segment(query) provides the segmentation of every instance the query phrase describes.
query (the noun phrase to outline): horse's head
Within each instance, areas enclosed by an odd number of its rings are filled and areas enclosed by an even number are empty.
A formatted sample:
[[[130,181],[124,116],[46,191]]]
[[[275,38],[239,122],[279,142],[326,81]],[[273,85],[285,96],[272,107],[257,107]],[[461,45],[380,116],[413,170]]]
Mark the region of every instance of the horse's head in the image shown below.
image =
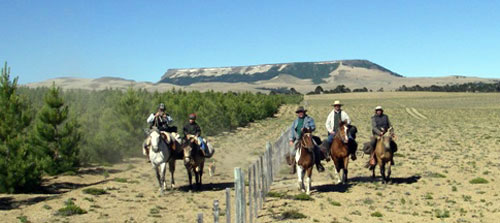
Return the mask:
[[[312,138],[312,132],[311,130],[307,128],[303,128],[301,137],[300,142],[301,147],[306,149],[311,150],[314,148],[314,144]]]
[[[184,154],[184,158],[185,164],[189,163],[191,161],[193,149],[195,149],[197,145],[197,137],[193,135],[186,135],[186,138],[184,142],[183,150]]]
[[[393,128],[391,126],[386,132],[385,130],[382,136],[379,136],[379,140],[381,140],[383,144],[385,150],[390,150],[390,144],[394,134]]]
[[[153,127],[151,133],[150,132],[151,142],[151,147],[152,151],[156,153],[157,152],[159,151],[159,147],[163,145],[164,146],[168,146],[171,140],[171,136],[170,136],[167,134],[160,132],[157,128]]]
[[[336,132],[336,137],[340,137],[338,138],[345,144],[349,143],[348,142],[348,127],[345,122],[340,122],[339,124],[339,128],[337,134]]]
[[[161,135],[160,131],[155,128],[153,128],[153,132],[152,130],[150,134],[151,140],[151,148],[154,153],[155,151],[155,153],[159,151],[159,146],[161,142]]]

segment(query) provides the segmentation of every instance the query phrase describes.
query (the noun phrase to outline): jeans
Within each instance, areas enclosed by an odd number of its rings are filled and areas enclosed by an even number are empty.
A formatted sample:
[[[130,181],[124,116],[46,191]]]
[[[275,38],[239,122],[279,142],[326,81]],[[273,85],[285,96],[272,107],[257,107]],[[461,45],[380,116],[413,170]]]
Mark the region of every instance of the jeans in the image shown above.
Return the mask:
[[[200,143],[200,148],[207,154],[209,153],[208,149],[202,137],[200,136],[199,135],[198,139]]]

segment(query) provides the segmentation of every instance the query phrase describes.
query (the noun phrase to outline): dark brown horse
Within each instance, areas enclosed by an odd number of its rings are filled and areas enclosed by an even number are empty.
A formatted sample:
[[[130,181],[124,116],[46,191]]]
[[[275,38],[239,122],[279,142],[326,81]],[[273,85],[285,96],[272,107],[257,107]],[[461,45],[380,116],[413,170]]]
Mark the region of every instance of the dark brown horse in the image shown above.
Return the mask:
[[[393,130],[392,127],[381,136],[377,137],[377,143],[375,149],[375,158],[379,166],[381,175],[382,175],[383,183],[388,183],[390,179],[391,171],[391,161],[393,157],[393,152],[391,148],[392,142],[391,144],[393,134]],[[373,168],[372,171],[372,177],[375,178],[375,168]],[[387,164],[387,176],[385,172],[385,167]]]
[[[309,195],[311,186],[311,178],[313,167],[315,163],[314,150],[313,152],[315,146],[313,142],[311,130],[307,129],[302,129],[302,135],[298,142],[297,147],[297,151],[295,155],[297,173],[298,177],[298,189],[304,192]]]
[[[330,156],[334,163],[338,177],[337,183],[341,183],[343,184],[347,183],[348,170],[349,154],[350,156],[348,145],[348,141],[349,141],[347,133],[348,128],[345,123],[341,122],[338,131],[335,135],[334,139],[330,147]],[[341,168],[343,171],[341,177],[340,173]]]
[[[197,141],[197,137],[192,135],[186,135],[186,141],[184,146],[184,163],[188,174],[189,184],[192,189],[192,175],[195,174],[195,180],[197,189],[200,189],[202,184],[202,179],[203,171],[204,167],[205,157]]]

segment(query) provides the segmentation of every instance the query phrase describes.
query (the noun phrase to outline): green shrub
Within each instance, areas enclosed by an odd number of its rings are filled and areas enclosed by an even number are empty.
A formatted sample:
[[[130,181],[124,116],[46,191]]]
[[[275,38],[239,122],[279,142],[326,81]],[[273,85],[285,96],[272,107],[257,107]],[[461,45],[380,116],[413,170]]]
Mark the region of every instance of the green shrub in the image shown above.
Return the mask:
[[[87,211],[81,208],[74,203],[72,199],[68,199],[65,203],[65,207],[64,207],[60,209],[56,212],[56,215],[61,216],[68,216],[86,214],[87,212]]]
[[[307,216],[301,213],[296,210],[289,210],[284,212],[280,215],[279,220],[296,219],[300,219],[307,218]]]
[[[299,194],[298,194],[294,196],[293,197],[294,200],[309,201],[314,199],[309,195],[308,195],[305,193],[301,193]]]
[[[480,177],[476,177],[478,178],[475,178],[469,181],[469,183],[474,184],[487,184],[488,182],[489,181],[485,179]]]
[[[381,214],[383,213],[381,213],[377,211],[370,214],[372,215],[369,216],[375,217],[379,217],[379,218],[384,216]]]
[[[97,188],[87,188],[83,190],[83,193],[93,195],[102,195],[107,193],[106,190]]]

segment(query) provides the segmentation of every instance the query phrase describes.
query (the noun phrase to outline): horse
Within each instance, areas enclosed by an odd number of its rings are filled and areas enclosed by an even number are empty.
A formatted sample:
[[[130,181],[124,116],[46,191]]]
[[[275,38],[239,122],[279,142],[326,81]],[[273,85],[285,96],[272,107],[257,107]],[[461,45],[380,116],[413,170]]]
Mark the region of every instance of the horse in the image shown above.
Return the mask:
[[[166,166],[168,162],[171,178],[171,189],[175,188],[174,174],[175,168],[175,160],[182,159],[182,153],[179,152],[180,146],[177,142],[170,134],[165,132],[161,132],[156,128],[153,127],[152,131],[150,132],[148,141],[150,141],[150,144],[147,144],[145,149],[143,146],[143,152],[146,156],[147,153],[146,149],[149,150],[149,159],[155,171],[159,185],[159,190],[162,195],[163,191],[167,188],[165,177],[166,173]]]
[[[297,173],[298,177],[298,189],[303,192],[304,192],[308,195],[310,194],[311,182],[311,178],[313,167],[315,163],[315,159],[314,154],[315,144],[313,143],[312,134],[309,129],[302,129],[302,135],[298,142],[298,146],[295,157]],[[308,175],[305,177],[306,173]],[[303,184],[305,180],[305,185]]]
[[[184,155],[184,162],[188,175],[189,183],[191,188],[193,188],[192,181],[192,176],[194,172],[195,177],[195,181],[197,189],[200,189],[202,184],[202,179],[203,171],[204,167],[205,157],[200,147],[197,142],[197,137],[193,135],[186,135],[186,140],[183,147]]]
[[[393,152],[391,148],[391,144],[393,132],[393,128],[392,127],[390,128],[384,132],[382,136],[378,136],[377,139],[377,143],[375,149],[375,159],[376,159],[380,169],[380,172],[382,176],[382,183],[387,183],[390,181],[391,169],[391,161],[393,157]],[[372,168],[372,177],[375,178],[375,168]],[[385,166],[388,165],[387,168],[387,174],[386,176],[385,170]],[[388,135],[385,133],[389,132],[389,134]]]
[[[335,135],[334,139],[330,147],[330,156],[334,163],[338,179],[337,183],[347,184],[348,168],[349,156],[350,154],[348,144],[349,141],[347,132],[348,128],[344,122],[340,122],[338,131]],[[343,170],[342,175],[338,172],[342,169]]]

